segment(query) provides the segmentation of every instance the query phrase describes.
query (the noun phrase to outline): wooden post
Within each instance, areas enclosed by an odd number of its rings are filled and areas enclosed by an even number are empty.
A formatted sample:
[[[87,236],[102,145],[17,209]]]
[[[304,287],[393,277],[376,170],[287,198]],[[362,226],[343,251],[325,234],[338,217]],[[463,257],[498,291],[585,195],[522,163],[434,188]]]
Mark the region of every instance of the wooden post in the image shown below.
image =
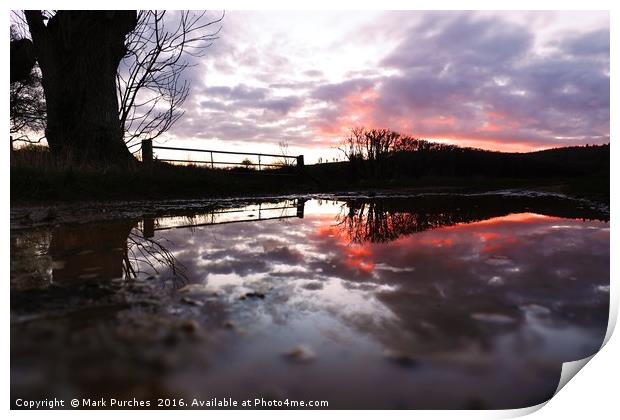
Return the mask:
[[[214,166],[213,153],[214,152],[210,152],[211,162],[211,167],[213,170]]]
[[[303,155],[299,155],[298,157],[297,155],[297,169],[299,173],[302,173],[304,169],[304,157]]]
[[[154,237],[154,218],[150,217],[144,217],[143,222],[143,237],[146,238],[150,238]]]
[[[297,202],[296,216],[299,218],[304,218],[304,211],[305,203],[305,199],[298,199]]]
[[[258,168],[260,172],[261,169],[261,157],[262,156],[258,155]]]
[[[150,140],[142,140],[142,151],[141,149],[142,157],[142,163],[149,166],[152,164],[153,160],[153,153],[152,140],[148,139]]]

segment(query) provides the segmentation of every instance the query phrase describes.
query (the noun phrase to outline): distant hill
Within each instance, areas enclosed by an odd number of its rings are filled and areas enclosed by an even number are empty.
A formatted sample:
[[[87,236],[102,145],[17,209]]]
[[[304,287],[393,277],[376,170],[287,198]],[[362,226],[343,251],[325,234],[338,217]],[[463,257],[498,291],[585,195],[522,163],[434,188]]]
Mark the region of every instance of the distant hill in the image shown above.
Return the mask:
[[[388,158],[380,176],[384,179],[427,176],[458,177],[476,176],[522,178],[572,177],[596,175],[601,176],[609,175],[610,155],[610,144],[586,146],[565,147],[525,153],[509,153],[451,146],[406,152],[397,152]],[[320,164],[314,166],[322,167],[329,172],[343,170],[348,167],[348,173],[353,172],[361,179],[377,175],[370,169],[371,162],[364,161],[360,162],[344,162]]]
[[[390,166],[392,176],[404,175],[415,176],[429,175],[442,176],[479,176],[535,178],[542,177],[569,177],[599,174],[609,174],[610,156],[610,145],[596,146],[567,147],[527,153],[506,153],[467,148],[455,148],[410,152],[401,152],[392,157]]]
[[[610,144],[559,148],[527,153],[509,153],[457,147],[452,145],[433,144],[431,147],[419,150],[395,152],[380,164],[366,160],[355,160],[351,162],[339,162],[309,165],[307,171],[311,178],[323,188],[333,189],[366,188],[452,187],[467,188],[535,188],[539,186],[559,192],[598,194],[609,195],[610,171]]]

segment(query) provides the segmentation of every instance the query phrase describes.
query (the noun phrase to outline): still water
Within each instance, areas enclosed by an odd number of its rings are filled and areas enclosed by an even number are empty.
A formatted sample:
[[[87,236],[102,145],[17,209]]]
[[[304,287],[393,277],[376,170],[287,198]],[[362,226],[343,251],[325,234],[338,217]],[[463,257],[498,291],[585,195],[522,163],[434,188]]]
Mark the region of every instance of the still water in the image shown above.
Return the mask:
[[[600,348],[607,326],[609,299],[609,215],[580,201],[543,196],[470,196],[434,195],[413,197],[325,197],[234,204],[199,212],[156,212],[137,218],[54,225],[11,231],[11,397],[203,398],[327,400],[330,408],[517,408],[537,404],[551,397],[558,384],[562,363],[591,355]]]

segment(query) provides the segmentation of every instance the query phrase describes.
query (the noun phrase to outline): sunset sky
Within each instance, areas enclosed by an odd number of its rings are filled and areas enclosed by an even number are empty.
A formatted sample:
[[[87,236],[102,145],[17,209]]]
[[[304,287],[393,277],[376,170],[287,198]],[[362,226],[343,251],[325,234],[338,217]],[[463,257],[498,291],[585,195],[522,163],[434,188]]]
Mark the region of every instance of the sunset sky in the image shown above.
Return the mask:
[[[186,114],[165,137],[169,145],[278,153],[278,141],[287,140],[292,154],[305,154],[308,162],[337,157],[335,147],[349,128],[354,126],[385,127],[422,138],[502,151],[527,151],[558,146],[609,143],[610,96],[609,77],[609,12],[431,12],[413,11],[381,12],[375,11],[277,12],[265,10],[253,12],[227,11],[219,38],[187,73],[193,89],[185,105]]]

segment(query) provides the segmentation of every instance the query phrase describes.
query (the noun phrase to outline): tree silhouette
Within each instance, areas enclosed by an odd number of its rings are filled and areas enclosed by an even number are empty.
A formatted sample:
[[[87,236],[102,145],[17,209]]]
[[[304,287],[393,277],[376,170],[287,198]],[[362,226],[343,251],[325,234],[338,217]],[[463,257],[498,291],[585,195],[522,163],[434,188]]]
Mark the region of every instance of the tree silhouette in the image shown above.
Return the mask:
[[[41,70],[42,82],[48,114],[45,135],[51,151],[81,160],[120,162],[133,159],[127,147],[139,144],[139,140],[156,138],[169,129],[183,114],[181,107],[189,92],[189,84],[180,77],[189,64],[182,59],[187,55],[199,57],[216,37],[217,31],[208,32],[204,29],[222,19],[206,20],[205,13],[179,12],[170,17],[163,11],[50,11],[24,11],[24,21],[34,46],[34,54]]]
[[[118,105],[116,95],[116,71],[120,62],[126,53],[125,38],[136,26],[138,14],[134,11],[58,11],[48,20],[40,10],[29,10],[24,12],[41,72],[47,108],[46,138],[51,150],[56,153],[62,153],[76,159],[101,160],[116,160],[129,159],[131,155],[125,146],[118,118]]]
[[[11,53],[10,68],[10,124],[11,142],[20,141],[35,143],[39,142],[41,138],[34,139],[30,137],[29,133],[39,133],[44,130],[46,114],[40,71],[36,65],[36,59],[34,53],[34,47],[31,40],[21,37],[15,27],[11,25],[10,32]]]
[[[241,165],[245,167],[246,169],[250,169],[253,165],[253,162],[248,158],[246,158],[241,161]]]

